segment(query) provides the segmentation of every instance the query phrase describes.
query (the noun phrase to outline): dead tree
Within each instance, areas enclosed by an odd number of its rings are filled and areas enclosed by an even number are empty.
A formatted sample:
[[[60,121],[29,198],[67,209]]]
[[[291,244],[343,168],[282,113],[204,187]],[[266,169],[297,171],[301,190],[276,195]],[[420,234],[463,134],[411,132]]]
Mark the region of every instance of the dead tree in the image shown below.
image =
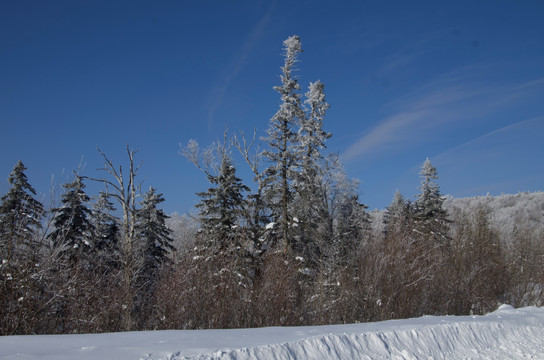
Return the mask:
[[[125,330],[132,330],[134,327],[132,311],[135,291],[135,281],[139,267],[139,259],[137,255],[137,244],[135,244],[136,206],[136,200],[141,194],[141,184],[136,182],[136,177],[139,169],[142,164],[135,164],[134,157],[139,150],[130,149],[128,145],[126,149],[129,161],[128,173],[123,171],[122,165],[116,166],[98,147],[97,149],[104,161],[104,167],[97,170],[107,171],[111,178],[88,178],[92,180],[103,183],[106,187],[106,191],[113,190],[108,194],[116,199],[122,210],[123,216],[120,225],[122,230],[121,247],[122,285],[124,302],[122,307],[124,311],[123,317]]]

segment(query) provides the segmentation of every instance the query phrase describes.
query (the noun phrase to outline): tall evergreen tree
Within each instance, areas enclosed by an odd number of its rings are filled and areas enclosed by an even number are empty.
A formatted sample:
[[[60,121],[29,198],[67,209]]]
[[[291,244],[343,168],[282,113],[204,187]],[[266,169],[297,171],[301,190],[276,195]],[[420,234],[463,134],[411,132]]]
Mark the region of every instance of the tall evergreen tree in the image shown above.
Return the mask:
[[[26,169],[21,161],[18,161],[10,175],[8,181],[11,187],[6,195],[2,196],[0,208],[0,244],[2,252],[2,260],[7,262],[8,267],[16,255],[16,250],[22,250],[27,247],[34,248],[36,245],[34,241],[38,230],[41,228],[41,220],[44,214],[43,205],[33,197],[37,194],[31,185],[30,185],[24,172]]]
[[[416,300],[415,311],[411,316],[426,313],[439,312],[442,305],[449,296],[449,290],[447,285],[451,252],[450,235],[449,237],[450,223],[447,212],[443,206],[444,199],[441,194],[438,183],[438,174],[436,169],[427,158],[421,169],[421,191],[414,204],[412,229],[410,239],[412,243],[409,256],[411,267],[410,275],[412,279],[424,279],[411,289],[420,299]]]
[[[296,147],[297,155],[300,162],[299,169],[293,186],[296,191],[296,204],[293,213],[299,221],[297,225],[298,233],[297,247],[302,248],[308,258],[315,258],[320,250],[317,245],[319,234],[324,232],[323,223],[327,223],[328,210],[326,205],[325,192],[322,185],[326,175],[322,173],[320,162],[323,158],[321,151],[325,147],[325,141],[333,134],[323,131],[323,120],[329,105],[325,100],[324,84],[319,81],[310,84],[305,101],[309,108],[307,116],[301,120]]]
[[[145,194],[141,202],[141,208],[137,210],[136,215],[135,235],[139,245],[139,256],[141,259],[142,268],[141,272],[145,275],[150,274],[156,275],[158,270],[167,260],[168,253],[174,249],[170,230],[165,223],[169,216],[165,214],[163,210],[158,208],[158,205],[164,201],[164,196],[160,193],[156,193],[156,189],[151,187]]]
[[[299,93],[300,86],[292,74],[298,56],[302,51],[300,38],[294,35],[284,41],[285,61],[282,68],[281,85],[273,88],[281,95],[281,103],[279,109],[270,121],[270,126],[266,140],[269,149],[262,154],[272,163],[265,171],[266,181],[265,195],[270,206],[275,220],[279,224],[283,250],[287,252],[290,246],[288,238],[289,226],[289,206],[292,201],[292,174],[299,162],[295,148],[297,137],[295,126],[299,125],[305,117],[301,102],[301,97]]]
[[[91,235],[93,230],[93,226],[90,220],[91,210],[86,206],[90,199],[84,190],[85,186],[81,177],[76,175],[74,181],[63,185],[66,191],[62,196],[62,206],[51,210],[56,214],[53,221],[54,229],[47,237],[53,241],[54,245],[60,247],[60,254],[66,254],[72,263],[77,262],[81,256],[85,256],[90,252],[91,246]]]
[[[34,198],[36,192],[29,183],[25,174],[26,169],[20,160],[15,166],[8,179],[11,186],[9,190],[1,199],[0,212],[0,334],[4,335],[21,334],[27,334],[35,331],[35,326],[38,321],[36,314],[45,306],[44,295],[43,273],[41,267],[41,240],[39,232],[44,211],[42,204]]]
[[[168,261],[168,255],[174,248],[172,244],[171,230],[166,226],[166,221],[168,217],[163,210],[158,208],[158,205],[164,201],[163,195],[156,192],[155,188],[151,188],[145,193],[141,204],[141,208],[136,211],[135,238],[138,245],[137,261],[138,265],[137,271],[135,272],[136,278],[133,285],[135,287],[133,292],[134,298],[131,302],[132,308],[130,309],[133,313],[136,324],[141,329],[146,327],[146,321],[150,319],[153,305],[152,299],[160,273],[161,268]]]

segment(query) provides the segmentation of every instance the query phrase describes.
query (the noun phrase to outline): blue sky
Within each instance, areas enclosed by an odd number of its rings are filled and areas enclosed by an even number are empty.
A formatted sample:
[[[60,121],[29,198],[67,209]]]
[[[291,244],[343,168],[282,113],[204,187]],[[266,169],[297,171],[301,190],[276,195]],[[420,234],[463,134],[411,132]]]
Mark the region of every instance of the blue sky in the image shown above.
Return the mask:
[[[165,194],[165,211],[185,213],[198,201],[194,193],[207,189],[206,177],[179,155],[179,144],[195,138],[203,147],[221,137],[226,125],[232,133],[239,131],[264,135],[280,101],[272,86],[279,84],[283,40],[294,33],[301,37],[303,48],[297,75],[303,89],[317,78],[324,82],[327,100],[331,105],[325,121],[325,129],[333,133],[327,151],[341,154],[348,176],[360,179],[361,200],[372,209],[388,206],[397,188],[409,199],[418,193],[420,167],[427,156],[438,169],[442,193],[458,197],[543,190],[544,178],[544,2],[540,1],[337,1],[43,1],[7,0],[0,2],[0,175],[6,179],[18,159],[28,167],[28,179],[47,203],[52,183],[62,182],[72,170],[81,166],[82,175],[98,176],[102,164],[95,147],[99,146],[116,164],[126,164],[125,145],[141,149],[136,158],[143,162],[139,177],[145,187],[153,186]],[[241,160],[237,159],[240,174],[249,184],[251,177]],[[6,180],[0,184],[2,195],[9,188]],[[89,184],[89,193],[94,194],[97,186]]]

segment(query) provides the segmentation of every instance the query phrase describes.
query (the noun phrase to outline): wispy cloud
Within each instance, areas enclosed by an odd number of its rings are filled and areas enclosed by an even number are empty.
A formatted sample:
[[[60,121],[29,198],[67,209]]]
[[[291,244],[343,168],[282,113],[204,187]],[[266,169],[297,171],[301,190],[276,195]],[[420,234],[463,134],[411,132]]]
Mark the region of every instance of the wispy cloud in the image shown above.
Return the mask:
[[[519,121],[490,131],[434,156],[432,160],[439,164],[443,172],[445,184],[451,189],[455,189],[452,195],[457,196],[468,196],[490,192],[514,192],[524,190],[534,190],[542,189],[534,186],[540,184],[544,176],[541,160],[542,137],[544,133],[544,115],[535,117]]]
[[[406,99],[399,111],[379,121],[378,125],[372,129],[349,147],[342,155],[343,161],[348,162],[388,148],[391,151],[397,151],[411,144],[416,144],[424,141],[428,131],[458,118],[458,114],[454,114],[454,109],[457,104],[479,94],[478,90],[460,87],[451,87],[435,91],[410,99]]]
[[[266,13],[252,30],[239,55],[232,64],[225,70],[223,75],[212,88],[208,101],[208,127],[211,128],[214,122],[216,110],[223,102],[226,93],[231,83],[239,74],[246,62],[254,46],[257,43],[267,27],[274,10],[275,2],[267,9]]]
[[[393,153],[400,152],[415,145],[424,144],[439,136],[448,136],[448,130],[452,131],[494,114],[532,94],[541,94],[544,83],[544,79],[538,79],[520,83],[493,85],[482,85],[479,81],[471,80],[469,74],[475,71],[478,67],[468,67],[441,76],[421,86],[409,94],[389,104],[389,108],[396,109],[390,115],[380,120],[376,126],[363,135],[350,146],[342,155],[343,161],[348,162],[364,159],[379,152],[386,152]]]
[[[343,161],[348,162],[356,158],[364,156],[374,152],[381,151],[385,147],[391,144],[403,142],[406,140],[407,134],[412,129],[417,126],[417,122],[426,117],[425,111],[412,110],[395,114],[383,120],[368,133],[363,136],[348,148],[342,155]]]
[[[538,130],[535,125],[540,125],[540,128],[544,128],[541,124],[544,124],[544,115],[520,121],[491,131],[483,135],[474,138],[462,144],[458,145],[439,154],[435,156],[439,158],[447,156],[447,155],[466,148],[473,147],[478,144],[494,136],[500,135],[506,133],[510,133],[517,130],[521,128],[527,127],[535,131]]]

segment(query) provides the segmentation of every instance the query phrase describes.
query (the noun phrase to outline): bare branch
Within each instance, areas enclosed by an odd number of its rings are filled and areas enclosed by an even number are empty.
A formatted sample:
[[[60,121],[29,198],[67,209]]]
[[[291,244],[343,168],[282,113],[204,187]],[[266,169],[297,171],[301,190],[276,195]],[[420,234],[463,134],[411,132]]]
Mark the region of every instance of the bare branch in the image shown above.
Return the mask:
[[[248,142],[243,131],[240,131],[240,139],[236,134],[234,135],[233,144],[236,147],[243,158],[250,167],[250,168],[255,175],[257,179],[261,179],[262,175],[259,170],[260,150],[258,147],[253,153],[252,148],[255,143],[256,139],[257,130],[254,128],[254,132],[250,142]]]
[[[225,129],[223,141],[218,140],[203,150],[201,151],[200,147],[197,141],[193,139],[189,140],[186,146],[179,144],[180,147],[179,154],[185,158],[208,176],[219,172],[221,162],[226,158],[230,156],[230,148],[234,145],[234,141],[228,139],[228,129]]]

